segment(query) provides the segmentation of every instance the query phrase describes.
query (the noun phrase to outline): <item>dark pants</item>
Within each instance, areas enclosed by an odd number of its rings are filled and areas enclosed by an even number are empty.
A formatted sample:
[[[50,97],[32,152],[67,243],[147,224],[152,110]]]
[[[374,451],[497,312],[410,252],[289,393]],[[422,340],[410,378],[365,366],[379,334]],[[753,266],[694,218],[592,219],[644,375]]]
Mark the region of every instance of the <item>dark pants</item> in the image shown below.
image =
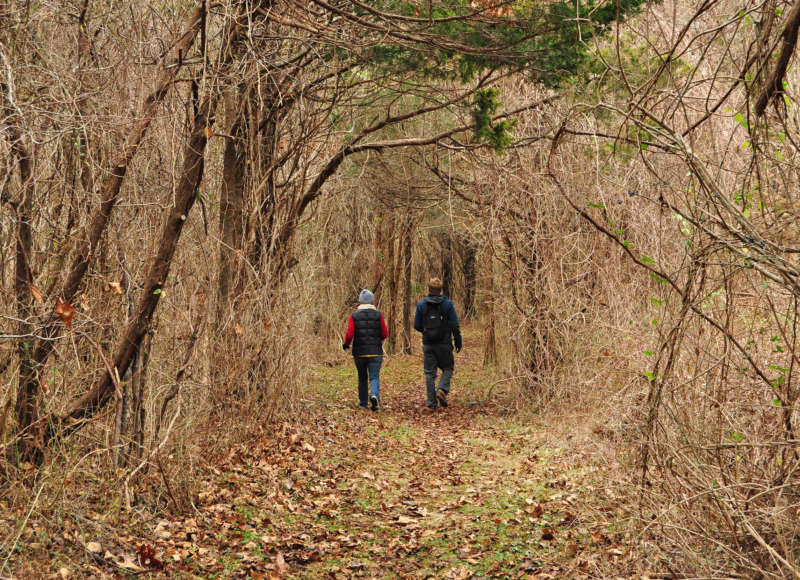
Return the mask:
[[[379,390],[379,377],[382,360],[382,356],[375,356],[371,357],[353,357],[358,374],[358,386],[359,404],[365,407],[368,403],[368,399],[370,395],[380,399]],[[371,393],[368,393],[368,382],[371,387]]]
[[[454,364],[453,348],[451,344],[443,343],[438,344],[423,344],[423,358],[427,398],[427,406],[433,408],[437,406],[438,402],[435,395],[436,389],[436,381],[437,369],[443,369],[440,378],[438,388],[447,393],[450,391],[450,381],[453,374]]]

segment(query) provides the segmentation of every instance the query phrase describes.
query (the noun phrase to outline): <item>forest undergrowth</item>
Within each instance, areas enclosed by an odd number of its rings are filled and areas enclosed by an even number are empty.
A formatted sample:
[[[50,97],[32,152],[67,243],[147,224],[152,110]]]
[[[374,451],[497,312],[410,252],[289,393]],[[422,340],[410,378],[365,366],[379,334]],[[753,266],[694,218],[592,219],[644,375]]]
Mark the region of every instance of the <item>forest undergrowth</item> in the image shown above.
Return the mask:
[[[302,416],[276,425],[250,425],[251,435],[220,457],[206,457],[207,464],[199,466],[191,508],[179,511],[167,500],[158,509],[141,502],[126,510],[120,499],[119,480],[65,476],[61,500],[50,506],[28,504],[23,510],[6,511],[2,521],[6,558],[1,577],[346,578],[558,578],[641,577],[648,572],[633,533],[634,495],[612,450],[589,444],[591,418],[572,425],[552,415],[558,424],[548,424],[548,413],[524,416],[513,408],[494,367],[482,365],[480,332],[474,327],[466,329],[464,350],[459,354],[449,408],[425,413],[420,354],[387,356],[382,373],[382,407],[377,413],[356,408],[355,370],[348,355],[314,368],[307,390],[301,395]],[[84,509],[63,509],[81,503]]]

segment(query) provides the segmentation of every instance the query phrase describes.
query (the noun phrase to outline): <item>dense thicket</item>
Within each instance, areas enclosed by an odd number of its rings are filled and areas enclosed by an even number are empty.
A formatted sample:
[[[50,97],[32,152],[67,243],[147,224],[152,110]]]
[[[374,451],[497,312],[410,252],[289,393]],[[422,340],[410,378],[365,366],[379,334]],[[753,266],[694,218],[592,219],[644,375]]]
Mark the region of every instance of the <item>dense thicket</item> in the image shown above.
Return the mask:
[[[126,488],[164,456],[187,467],[209,441],[291,412],[309,365],[336,359],[345,317],[361,287],[372,288],[390,324],[390,353],[414,350],[409,315],[429,275],[440,275],[463,315],[483,330],[486,363],[497,369],[499,395],[524,408],[595,407],[599,433],[613,437],[642,487],[642,545],[675,570],[712,575],[724,571],[778,576],[797,572],[796,318],[798,289],[797,248],[795,54],[800,6],[779,0],[492,2],[231,1],[153,5],[136,2],[25,3],[8,0],[0,4],[0,305],[0,373],[4,386],[0,426],[8,482],[48,465],[75,465],[75,454],[91,453],[91,468],[124,467]],[[191,469],[175,468],[182,490],[189,492]]]

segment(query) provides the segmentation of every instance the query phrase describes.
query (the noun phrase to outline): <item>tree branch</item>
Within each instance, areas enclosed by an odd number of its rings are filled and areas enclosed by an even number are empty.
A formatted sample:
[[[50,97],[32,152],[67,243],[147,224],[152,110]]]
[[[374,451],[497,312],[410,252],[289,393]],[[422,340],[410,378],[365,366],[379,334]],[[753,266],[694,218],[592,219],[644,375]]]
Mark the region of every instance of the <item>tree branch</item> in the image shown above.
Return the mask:
[[[777,94],[783,91],[783,80],[787,70],[789,62],[794,52],[797,43],[800,26],[800,0],[797,0],[789,13],[784,29],[781,35],[783,40],[779,57],[775,67],[768,79],[755,105],[755,113],[759,116],[763,115],[770,100]]]
[[[343,148],[333,156],[312,183],[305,195],[298,202],[294,215],[299,219],[309,204],[320,195],[322,186],[335,172],[343,161],[352,154],[371,150],[376,151],[401,147],[416,147],[430,145],[452,136],[475,128],[475,124],[471,123],[444,131],[432,136],[378,141],[357,145],[351,145]],[[513,116],[524,111],[540,107],[553,101],[555,97],[549,96],[537,101],[523,106],[516,109],[499,114],[493,117],[495,121]],[[364,130],[364,134],[373,132],[372,127]]]
[[[108,223],[128,168],[154,118],[157,107],[162,102],[178,73],[186,55],[200,30],[202,19],[202,5],[192,13],[186,30],[175,44],[173,50],[162,60],[160,77],[157,89],[146,98],[139,116],[139,121],[129,135],[102,189],[102,200],[91,217],[86,235],[80,243],[61,292],[62,299],[70,303],[78,290],[98,244]],[[60,326],[57,318],[53,316],[41,334],[46,338],[38,342],[33,358],[36,365],[41,366],[55,347],[53,339],[58,334]]]

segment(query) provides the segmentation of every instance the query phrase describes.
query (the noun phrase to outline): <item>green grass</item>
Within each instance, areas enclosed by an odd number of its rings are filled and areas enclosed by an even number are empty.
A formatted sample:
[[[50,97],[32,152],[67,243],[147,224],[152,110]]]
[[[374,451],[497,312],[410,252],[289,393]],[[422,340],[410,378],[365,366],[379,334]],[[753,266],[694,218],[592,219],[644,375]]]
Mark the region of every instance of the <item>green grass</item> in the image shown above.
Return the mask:
[[[457,356],[451,409],[426,417],[409,405],[410,398],[424,399],[421,356],[387,356],[380,376],[386,407],[379,414],[356,411],[356,370],[347,358],[339,366],[315,368],[310,377],[309,413],[323,416],[336,428],[314,441],[312,429],[305,434],[316,449],[310,467],[318,473],[305,481],[292,479],[295,487],[286,494],[299,509],[293,513],[267,503],[259,508],[239,506],[235,509],[245,521],[269,522],[264,533],[287,537],[308,534],[314,542],[339,543],[316,561],[300,564],[297,555],[285,550],[292,578],[356,576],[389,578],[444,577],[463,566],[479,578],[517,578],[523,561],[552,562],[562,557],[569,534],[560,524],[568,508],[553,495],[568,493],[583,499],[585,488],[575,481],[586,474],[585,468],[551,470],[560,450],[542,446],[543,432],[520,416],[509,415],[492,400],[502,387],[496,383],[501,374],[497,368],[484,366]],[[339,497],[339,503],[317,510],[311,502],[330,493]],[[259,533],[242,530],[236,543],[258,542]],[[237,573],[229,554],[220,560],[226,577]],[[283,463],[274,485],[278,485],[296,469]],[[555,541],[541,542],[542,528],[556,528]],[[336,539],[342,534],[361,541],[356,546]],[[546,511],[533,519],[532,510],[537,503]],[[576,531],[568,541],[581,541],[582,536]],[[364,569],[348,568],[355,562],[363,563]],[[267,560],[275,555],[265,550]],[[560,483],[565,477],[572,485]]]
[[[396,440],[404,445],[409,445],[416,439],[419,437],[420,433],[419,429],[412,425],[403,423],[395,425],[391,428],[383,431],[381,433]]]

